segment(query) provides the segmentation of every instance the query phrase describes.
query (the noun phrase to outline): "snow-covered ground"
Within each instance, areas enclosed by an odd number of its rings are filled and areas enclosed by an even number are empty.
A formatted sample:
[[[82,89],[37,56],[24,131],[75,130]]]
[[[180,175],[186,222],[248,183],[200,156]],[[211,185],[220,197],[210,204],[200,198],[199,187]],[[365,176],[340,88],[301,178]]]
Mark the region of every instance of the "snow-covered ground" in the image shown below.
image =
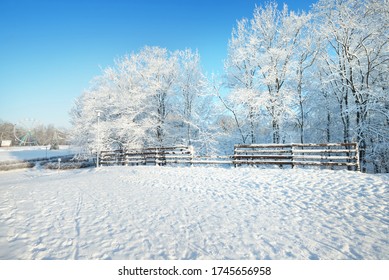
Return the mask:
[[[0,173],[0,259],[389,259],[389,207],[389,175],[375,175],[346,171],[290,169],[285,170],[277,169],[199,167],[166,167],[141,166],[137,167],[109,167],[59,172],[35,169]]]
[[[23,146],[19,147],[0,147],[0,162],[9,161],[29,160],[33,159],[42,158],[48,158],[58,156],[63,156],[73,154],[76,152],[75,148],[68,146],[60,146],[58,150],[50,150],[50,146],[32,146],[30,147]]]

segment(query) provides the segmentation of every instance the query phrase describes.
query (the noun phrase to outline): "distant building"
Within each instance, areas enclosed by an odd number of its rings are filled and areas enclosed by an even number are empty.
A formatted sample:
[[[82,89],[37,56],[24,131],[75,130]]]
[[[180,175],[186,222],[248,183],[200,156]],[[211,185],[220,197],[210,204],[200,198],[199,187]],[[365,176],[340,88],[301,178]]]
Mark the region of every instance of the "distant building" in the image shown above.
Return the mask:
[[[0,144],[2,144],[0,146],[3,147],[10,147],[12,142],[12,140],[2,140]]]

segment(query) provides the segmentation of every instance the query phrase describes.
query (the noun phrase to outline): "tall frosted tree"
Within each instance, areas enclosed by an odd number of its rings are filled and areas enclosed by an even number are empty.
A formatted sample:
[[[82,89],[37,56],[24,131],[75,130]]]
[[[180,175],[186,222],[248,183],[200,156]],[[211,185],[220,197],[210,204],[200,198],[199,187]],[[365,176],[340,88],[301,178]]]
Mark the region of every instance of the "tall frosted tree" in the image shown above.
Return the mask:
[[[258,119],[258,105],[256,101],[258,97],[254,82],[257,70],[258,70],[256,56],[257,52],[252,41],[253,33],[250,25],[248,19],[243,19],[237,22],[237,26],[232,33],[232,37],[229,42],[228,51],[228,57],[225,63],[226,77],[228,86],[231,90],[230,105],[227,105],[226,101],[222,100],[227,109],[233,113],[238,127],[244,144],[249,137],[251,143],[256,143],[256,132]]]
[[[178,71],[177,56],[169,52],[165,49],[157,47],[145,47],[140,53],[136,55],[136,59],[137,71],[140,73],[143,86],[142,90],[147,97],[147,114],[153,124],[149,131],[150,136],[148,141],[153,145],[163,145],[170,141],[171,134],[169,128],[168,117],[172,110],[172,105],[171,103],[174,92],[174,85],[178,79]]]
[[[289,118],[295,113],[292,109],[292,103],[295,93],[292,84],[296,79],[296,55],[303,28],[309,19],[308,15],[290,12],[285,4],[280,11],[276,2],[271,2],[264,7],[260,6],[255,8],[253,17],[250,21],[246,19],[238,21],[237,26],[233,31],[229,46],[228,57],[225,63],[227,82],[231,90],[231,99],[240,104],[242,113],[247,118],[250,138],[252,143],[256,141],[255,136],[259,124],[265,121],[263,111],[269,116],[272,133],[271,140],[274,144],[283,141],[281,129],[284,121]]]
[[[372,157],[372,148],[380,143],[388,143],[389,138],[388,129],[385,120],[388,116],[383,109],[389,101],[388,97],[389,33],[389,6],[387,0],[364,0],[360,1],[342,0],[321,0],[315,6],[318,23],[318,30],[324,40],[326,52],[322,54],[321,64],[326,90],[335,96],[338,102],[340,115],[343,126],[343,140],[347,142],[353,140],[358,142],[360,146],[360,156],[363,168],[366,168],[368,160],[373,163],[377,160]]]
[[[194,140],[199,133],[204,127],[200,125],[201,121],[206,117],[201,115],[201,107],[203,107],[202,101],[206,99],[207,91],[207,80],[202,70],[200,60],[200,56],[198,52],[194,52],[189,49],[176,52],[178,60],[178,77],[175,89],[175,114],[179,121],[176,126],[176,130],[180,130],[180,137],[183,143],[181,144],[192,145]]]
[[[172,52],[158,47],[145,47],[140,52],[125,56],[115,61],[115,65],[103,70],[102,75],[94,79],[91,88],[83,93],[76,101],[71,113],[73,125],[73,143],[86,148],[86,150],[107,149],[184,144],[190,144],[198,135],[200,118],[198,108],[204,95],[206,81],[201,71],[199,54],[189,50]],[[101,112],[98,123],[97,112]]]

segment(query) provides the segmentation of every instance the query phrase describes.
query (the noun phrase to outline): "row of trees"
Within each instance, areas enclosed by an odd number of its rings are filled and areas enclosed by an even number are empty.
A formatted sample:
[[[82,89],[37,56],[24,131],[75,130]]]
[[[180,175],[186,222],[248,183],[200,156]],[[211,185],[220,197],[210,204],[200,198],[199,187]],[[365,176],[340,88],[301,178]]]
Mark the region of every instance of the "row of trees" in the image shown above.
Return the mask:
[[[342,0],[323,0],[314,5],[312,13],[296,13],[288,11],[286,4],[280,11],[274,2],[264,7],[257,7],[251,20],[244,19],[238,22],[230,40],[226,71],[228,85],[231,90],[228,107],[233,108],[236,124],[239,129],[242,140],[254,143],[258,141],[270,141],[274,143],[299,141],[319,142],[356,141],[360,144],[362,166],[372,163],[377,172],[383,165],[388,172],[389,153],[388,146],[389,134],[388,117],[389,99],[388,95],[389,61],[388,42],[389,6],[386,0],[364,0],[360,1]],[[271,129],[271,138],[266,134],[257,134],[261,127]]]
[[[0,120],[0,142],[3,140],[10,140],[12,146],[16,146],[23,145],[21,146],[44,145],[50,145],[52,149],[58,149],[60,145],[65,145],[69,144],[67,137],[67,131],[63,129],[60,130],[53,125],[36,124],[32,126],[26,126],[15,124],[5,121]]]
[[[115,66],[105,69],[103,74],[95,79],[93,87],[79,98],[71,112],[74,131],[74,140],[77,145],[82,146],[90,150],[96,149],[97,144],[102,148],[119,149],[126,147],[185,144],[189,145],[194,144],[206,148],[207,121],[206,116],[209,112],[209,99],[207,95],[207,81],[201,70],[199,53],[189,50],[170,52],[160,47],[146,47],[138,53],[125,56],[115,62]],[[98,120],[97,112],[101,113]],[[100,143],[96,143],[98,138]]]
[[[201,68],[199,54],[190,50],[170,52],[158,47],[146,47],[139,52],[124,57],[115,62],[115,66],[104,70],[103,74],[95,79],[92,88],[80,97],[72,111],[73,138],[77,144],[92,150],[99,144],[101,148],[120,148],[129,146],[193,144],[198,152],[209,153],[229,153],[233,143],[335,142],[358,142],[361,149],[362,168],[378,172],[389,172],[389,94],[388,90],[389,70],[389,6],[387,0],[319,0],[310,13],[289,11],[286,5],[280,7],[274,2],[255,8],[252,18],[238,21],[229,42],[224,76],[206,78]],[[99,127],[100,137],[98,137],[97,110],[102,112]]]

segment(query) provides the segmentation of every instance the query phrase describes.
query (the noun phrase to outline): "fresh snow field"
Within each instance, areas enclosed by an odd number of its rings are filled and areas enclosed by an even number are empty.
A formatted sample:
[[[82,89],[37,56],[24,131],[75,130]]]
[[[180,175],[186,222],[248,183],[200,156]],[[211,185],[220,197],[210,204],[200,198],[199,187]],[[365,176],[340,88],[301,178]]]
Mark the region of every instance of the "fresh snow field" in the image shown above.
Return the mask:
[[[264,169],[245,167],[234,168],[212,167],[166,167],[141,166],[137,167],[108,167],[67,171],[57,171],[36,169],[0,172],[0,259],[389,259],[389,194],[388,190],[389,174],[381,175],[364,174],[356,172],[307,169]]]
[[[22,146],[20,147],[0,147],[0,162],[8,161],[23,160],[28,160],[40,158],[48,158],[58,156],[63,156],[67,155],[74,154],[76,150],[75,150],[69,146],[60,146],[58,150],[51,150],[45,146],[32,146],[30,147]]]

